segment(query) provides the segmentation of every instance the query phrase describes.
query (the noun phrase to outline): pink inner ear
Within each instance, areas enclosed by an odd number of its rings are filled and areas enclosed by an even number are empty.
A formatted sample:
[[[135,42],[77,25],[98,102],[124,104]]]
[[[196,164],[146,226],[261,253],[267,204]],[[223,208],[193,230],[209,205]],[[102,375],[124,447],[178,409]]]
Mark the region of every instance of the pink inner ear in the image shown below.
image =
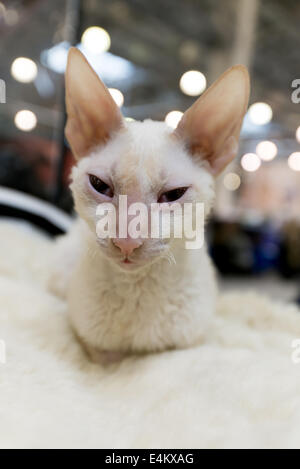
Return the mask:
[[[77,49],[73,48],[69,51],[68,63],[66,73],[66,103],[68,118],[66,129],[66,135],[74,153],[78,158],[86,155],[93,147],[105,143],[113,132],[121,128],[123,121],[120,111],[107,89],[90,66],[83,55]]]
[[[226,166],[228,166],[233,160],[236,156],[238,151],[238,142],[234,136],[230,136],[227,140],[224,145],[223,151],[222,152],[218,158],[212,160],[211,167],[212,173],[216,176],[224,170]]]
[[[189,147],[190,153],[201,157],[208,161],[212,172],[216,175],[220,173],[233,159],[237,153],[238,147],[238,141],[243,118],[246,111],[249,97],[249,79],[247,71],[244,66],[235,66],[224,73],[185,113],[174,134],[184,139]]]

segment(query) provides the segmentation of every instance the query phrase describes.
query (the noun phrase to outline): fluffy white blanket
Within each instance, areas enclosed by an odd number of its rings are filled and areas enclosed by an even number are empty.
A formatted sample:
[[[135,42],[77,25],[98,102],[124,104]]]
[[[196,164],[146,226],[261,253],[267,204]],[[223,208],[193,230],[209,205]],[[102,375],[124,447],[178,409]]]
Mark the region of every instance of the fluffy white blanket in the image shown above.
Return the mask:
[[[52,242],[35,233],[7,224],[0,224],[0,339],[6,342],[6,364],[0,364],[0,447],[32,447],[163,448],[296,447],[300,447],[300,366],[291,361],[291,341],[300,336],[300,318],[296,307],[274,303],[253,293],[246,294],[230,293],[221,298],[210,336],[204,345],[197,348],[129,359],[105,369],[89,362],[74,338],[65,317],[65,304],[45,291],[48,261],[51,257]]]

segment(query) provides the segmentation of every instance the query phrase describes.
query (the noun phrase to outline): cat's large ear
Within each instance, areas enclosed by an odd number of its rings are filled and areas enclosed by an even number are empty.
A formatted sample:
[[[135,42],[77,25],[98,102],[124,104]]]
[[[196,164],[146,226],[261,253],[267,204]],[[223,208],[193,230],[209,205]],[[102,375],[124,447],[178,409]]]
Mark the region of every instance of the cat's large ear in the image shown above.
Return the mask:
[[[75,157],[78,158],[85,156],[95,147],[107,141],[111,133],[119,129],[122,125],[123,119],[120,111],[106,87],[98,77],[81,52],[75,48],[71,48],[69,52],[66,73],[66,97],[67,123],[65,132]]]
[[[175,135],[179,136],[185,140],[191,153],[207,161],[211,171],[214,175],[218,175],[236,156],[238,149],[238,141],[244,115],[247,109],[250,90],[250,85],[248,72],[246,68],[240,64],[227,70],[184,114],[175,131]]]

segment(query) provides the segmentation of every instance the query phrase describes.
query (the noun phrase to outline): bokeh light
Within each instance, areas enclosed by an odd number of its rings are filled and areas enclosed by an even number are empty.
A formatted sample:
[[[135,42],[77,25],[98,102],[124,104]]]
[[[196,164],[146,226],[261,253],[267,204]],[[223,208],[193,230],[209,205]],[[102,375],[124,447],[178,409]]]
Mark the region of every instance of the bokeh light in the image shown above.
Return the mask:
[[[300,143],[300,126],[299,126],[296,131],[296,138],[299,143]]]
[[[168,113],[165,118],[165,121],[168,126],[174,129],[176,128],[181,119],[183,115],[184,114],[180,111],[175,110]]]
[[[36,127],[37,123],[37,118],[35,114],[32,111],[28,110],[21,110],[16,113],[14,120],[15,124],[17,128],[23,131],[28,132],[32,130]]]
[[[182,92],[190,96],[196,96],[201,94],[206,89],[206,85],[207,83],[204,74],[199,71],[193,70],[189,71],[188,71],[183,74],[180,80],[180,88]]]
[[[5,21],[8,26],[13,26],[17,24],[19,20],[19,14],[17,10],[13,9],[7,9],[5,15]]]
[[[270,141],[262,141],[257,145],[256,150],[257,155],[264,161],[269,161],[273,160],[276,156],[278,152],[278,149],[275,143]]]
[[[124,97],[121,91],[117,89],[113,88],[109,88],[109,91],[116,104],[119,106],[117,107],[122,107],[124,103]]]
[[[250,172],[254,172],[258,170],[261,165],[261,161],[259,157],[254,153],[248,153],[244,155],[243,156],[241,160],[241,164],[244,170]]]
[[[96,26],[92,26],[85,30],[81,38],[81,42],[87,52],[95,55],[100,54],[109,50],[111,43],[110,36],[106,30],[100,27]]]
[[[288,164],[291,170],[292,169],[294,171],[300,171],[300,152],[295,152],[291,154],[288,159]]]
[[[224,177],[223,182],[226,189],[230,191],[234,191],[238,189],[239,188],[241,183],[241,179],[239,175],[235,173],[227,173]]]
[[[24,57],[17,57],[13,62],[11,68],[11,74],[14,79],[22,83],[29,83],[35,80],[37,76],[38,70],[36,63],[32,60],[28,58]]]
[[[262,102],[258,102],[253,104],[249,107],[248,114],[252,122],[256,125],[264,125],[268,123],[272,120],[273,114],[272,108],[269,104]]]

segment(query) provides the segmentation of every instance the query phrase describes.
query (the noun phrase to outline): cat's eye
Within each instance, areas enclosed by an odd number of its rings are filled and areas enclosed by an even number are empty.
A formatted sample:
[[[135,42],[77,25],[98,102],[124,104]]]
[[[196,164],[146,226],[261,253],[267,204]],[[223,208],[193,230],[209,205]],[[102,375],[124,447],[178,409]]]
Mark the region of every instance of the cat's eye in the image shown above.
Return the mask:
[[[94,175],[89,175],[89,180],[91,185],[97,192],[111,198],[114,196],[112,188],[106,183],[96,176]]]
[[[173,202],[180,199],[186,192],[188,189],[188,187],[182,187],[178,188],[162,193],[158,199],[158,203],[168,203]]]

